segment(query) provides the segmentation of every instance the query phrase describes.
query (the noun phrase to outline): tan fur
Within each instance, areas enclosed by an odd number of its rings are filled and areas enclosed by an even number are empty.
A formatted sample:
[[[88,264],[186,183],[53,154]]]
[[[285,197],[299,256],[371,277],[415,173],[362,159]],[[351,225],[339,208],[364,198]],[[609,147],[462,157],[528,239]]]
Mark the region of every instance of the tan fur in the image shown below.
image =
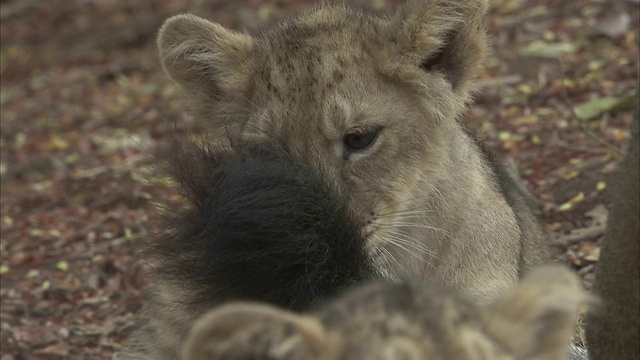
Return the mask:
[[[408,2],[390,17],[377,17],[338,6],[324,6],[312,9],[253,35],[233,31],[192,15],[178,15],[166,21],[157,40],[163,68],[187,92],[195,118],[213,128],[225,127],[230,135],[246,139],[265,138],[279,143],[298,160],[319,169],[348,196],[354,210],[369,221],[363,231],[369,239],[368,249],[381,273],[391,279],[432,279],[469,292],[475,299],[487,301],[516,282],[529,267],[547,261],[547,244],[541,229],[516,190],[505,190],[478,144],[465,132],[458,118],[468,104],[473,81],[487,52],[487,42],[482,20],[487,8],[487,0],[426,0]],[[147,338],[163,337],[153,349],[153,358],[170,359],[180,345],[186,327],[206,309],[187,309],[179,306],[188,296],[178,284],[163,284],[157,288],[147,310],[151,319],[145,330]],[[378,138],[369,148],[346,155],[344,141],[346,135],[369,125],[381,128]]]
[[[557,360],[566,358],[566,347],[572,334],[577,306],[591,301],[572,271],[559,266],[549,266],[537,269],[519,285],[509,289],[488,305],[477,305],[461,294],[433,286],[415,283],[396,285],[381,283],[366,285],[340,297],[312,315],[298,315],[263,304],[239,303],[228,304],[210,312],[196,322],[189,335],[182,359],[187,360],[273,359],[278,360],[310,359],[325,360],[350,359],[479,360],[536,359]]]

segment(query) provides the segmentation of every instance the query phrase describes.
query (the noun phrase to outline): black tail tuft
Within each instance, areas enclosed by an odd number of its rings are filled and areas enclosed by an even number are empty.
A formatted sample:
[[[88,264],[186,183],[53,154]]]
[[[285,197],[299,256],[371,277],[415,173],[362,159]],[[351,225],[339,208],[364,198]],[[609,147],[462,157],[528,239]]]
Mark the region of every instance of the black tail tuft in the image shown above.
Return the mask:
[[[236,299],[262,301],[293,309],[301,309],[356,282],[371,277],[372,269],[364,247],[365,241],[361,234],[361,224],[351,212],[346,202],[317,171],[295,162],[279,147],[267,145],[253,145],[237,153],[226,147],[180,145],[174,151],[169,167],[171,174],[181,187],[189,202],[187,209],[168,213],[164,226],[150,248],[160,280],[177,281],[193,291],[188,296],[195,304],[208,305]]]

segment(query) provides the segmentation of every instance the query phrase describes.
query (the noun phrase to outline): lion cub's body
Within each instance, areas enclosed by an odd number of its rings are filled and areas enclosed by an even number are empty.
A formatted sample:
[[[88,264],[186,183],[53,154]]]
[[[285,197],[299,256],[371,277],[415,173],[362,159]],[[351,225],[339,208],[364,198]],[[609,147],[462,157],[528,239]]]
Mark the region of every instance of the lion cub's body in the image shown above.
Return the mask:
[[[158,40],[161,61],[169,76],[186,90],[196,119],[213,127],[224,128],[235,144],[254,141],[278,143],[294,160],[316,169],[344,200],[361,223],[365,252],[378,273],[390,279],[429,279],[469,292],[475,299],[487,301],[516,282],[529,267],[548,260],[546,239],[521,195],[458,121],[470,98],[470,89],[486,53],[487,44],[482,23],[487,4],[485,0],[427,0],[408,2],[391,17],[377,17],[338,6],[322,6],[293,17],[254,35],[236,32],[192,15],[179,15],[166,21]],[[190,283],[169,283],[160,277],[149,304],[149,323],[136,339],[152,358],[171,359],[181,344],[185,330],[210,304],[205,302],[194,307],[181,306],[189,297]],[[206,253],[192,261],[207,262]]]
[[[556,266],[536,269],[519,284],[501,294],[489,304],[479,305],[459,293],[432,284],[406,283],[402,284],[374,283],[355,289],[327,304],[313,314],[300,315],[262,304],[232,303],[211,311],[196,322],[188,337],[182,359],[190,360],[272,359],[277,360],[390,360],[394,359],[415,360],[555,360],[566,359],[566,347],[572,334],[577,307],[590,301],[577,278],[570,270]]]

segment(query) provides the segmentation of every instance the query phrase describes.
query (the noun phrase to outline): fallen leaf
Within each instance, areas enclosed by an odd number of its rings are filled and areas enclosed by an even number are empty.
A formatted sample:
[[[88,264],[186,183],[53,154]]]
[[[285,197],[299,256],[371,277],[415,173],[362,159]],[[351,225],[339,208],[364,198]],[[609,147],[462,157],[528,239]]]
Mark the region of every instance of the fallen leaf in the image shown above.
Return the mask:
[[[579,202],[583,200],[585,197],[584,193],[583,192],[579,192],[579,193],[570,199],[569,202],[574,203],[574,204]]]
[[[557,207],[557,211],[561,211],[559,212],[570,210],[573,206],[574,205],[570,202],[566,202]]]
[[[576,177],[580,174],[579,171],[575,170],[571,170],[567,171],[562,171],[560,175],[564,180],[568,180],[572,179]]]
[[[588,120],[593,119],[605,113],[615,110],[623,110],[631,106],[631,98],[607,97],[602,97],[600,98],[596,98],[585,102],[574,107],[574,112],[577,117],[582,120]]]
[[[64,272],[68,271],[69,267],[69,265],[67,261],[61,260],[63,261],[59,261],[56,265],[56,268],[61,271],[65,271]]]
[[[549,58],[556,58],[564,54],[570,54],[574,53],[578,50],[578,46],[576,44],[563,42],[557,43],[550,43],[538,40],[530,43],[529,44],[518,49],[517,53],[522,56]]]
[[[588,252],[584,257],[585,260],[589,261],[594,262],[598,261],[600,253],[600,249],[601,248],[597,247]]]
[[[575,196],[570,199],[566,202],[559,206],[557,210],[560,211],[566,211],[572,209],[574,204],[578,203],[583,200],[584,200],[584,193],[581,191]]]
[[[535,134],[534,133],[531,137],[531,139],[532,143],[537,145],[540,144],[541,140],[539,136]]]
[[[54,150],[63,150],[68,148],[70,144],[69,143],[66,139],[61,136],[57,134],[54,134],[51,138],[51,145]]]

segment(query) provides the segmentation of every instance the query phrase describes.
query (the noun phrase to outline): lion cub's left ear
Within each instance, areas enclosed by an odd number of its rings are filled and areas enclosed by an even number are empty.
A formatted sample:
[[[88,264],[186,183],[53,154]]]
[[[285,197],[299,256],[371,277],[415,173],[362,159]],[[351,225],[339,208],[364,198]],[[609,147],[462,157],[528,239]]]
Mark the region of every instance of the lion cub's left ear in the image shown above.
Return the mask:
[[[398,64],[406,64],[417,66],[430,73],[440,72],[450,84],[453,90],[464,96],[469,90],[471,80],[476,77],[487,54],[488,46],[483,20],[488,7],[488,0],[410,0],[398,9],[392,20],[390,36],[395,48],[394,58]]]
[[[269,305],[245,303],[234,303],[222,306],[209,312],[196,321],[186,340],[182,360],[214,360],[251,359],[294,359],[327,360],[331,359],[336,346],[326,332],[323,326],[317,318],[295,314]]]

